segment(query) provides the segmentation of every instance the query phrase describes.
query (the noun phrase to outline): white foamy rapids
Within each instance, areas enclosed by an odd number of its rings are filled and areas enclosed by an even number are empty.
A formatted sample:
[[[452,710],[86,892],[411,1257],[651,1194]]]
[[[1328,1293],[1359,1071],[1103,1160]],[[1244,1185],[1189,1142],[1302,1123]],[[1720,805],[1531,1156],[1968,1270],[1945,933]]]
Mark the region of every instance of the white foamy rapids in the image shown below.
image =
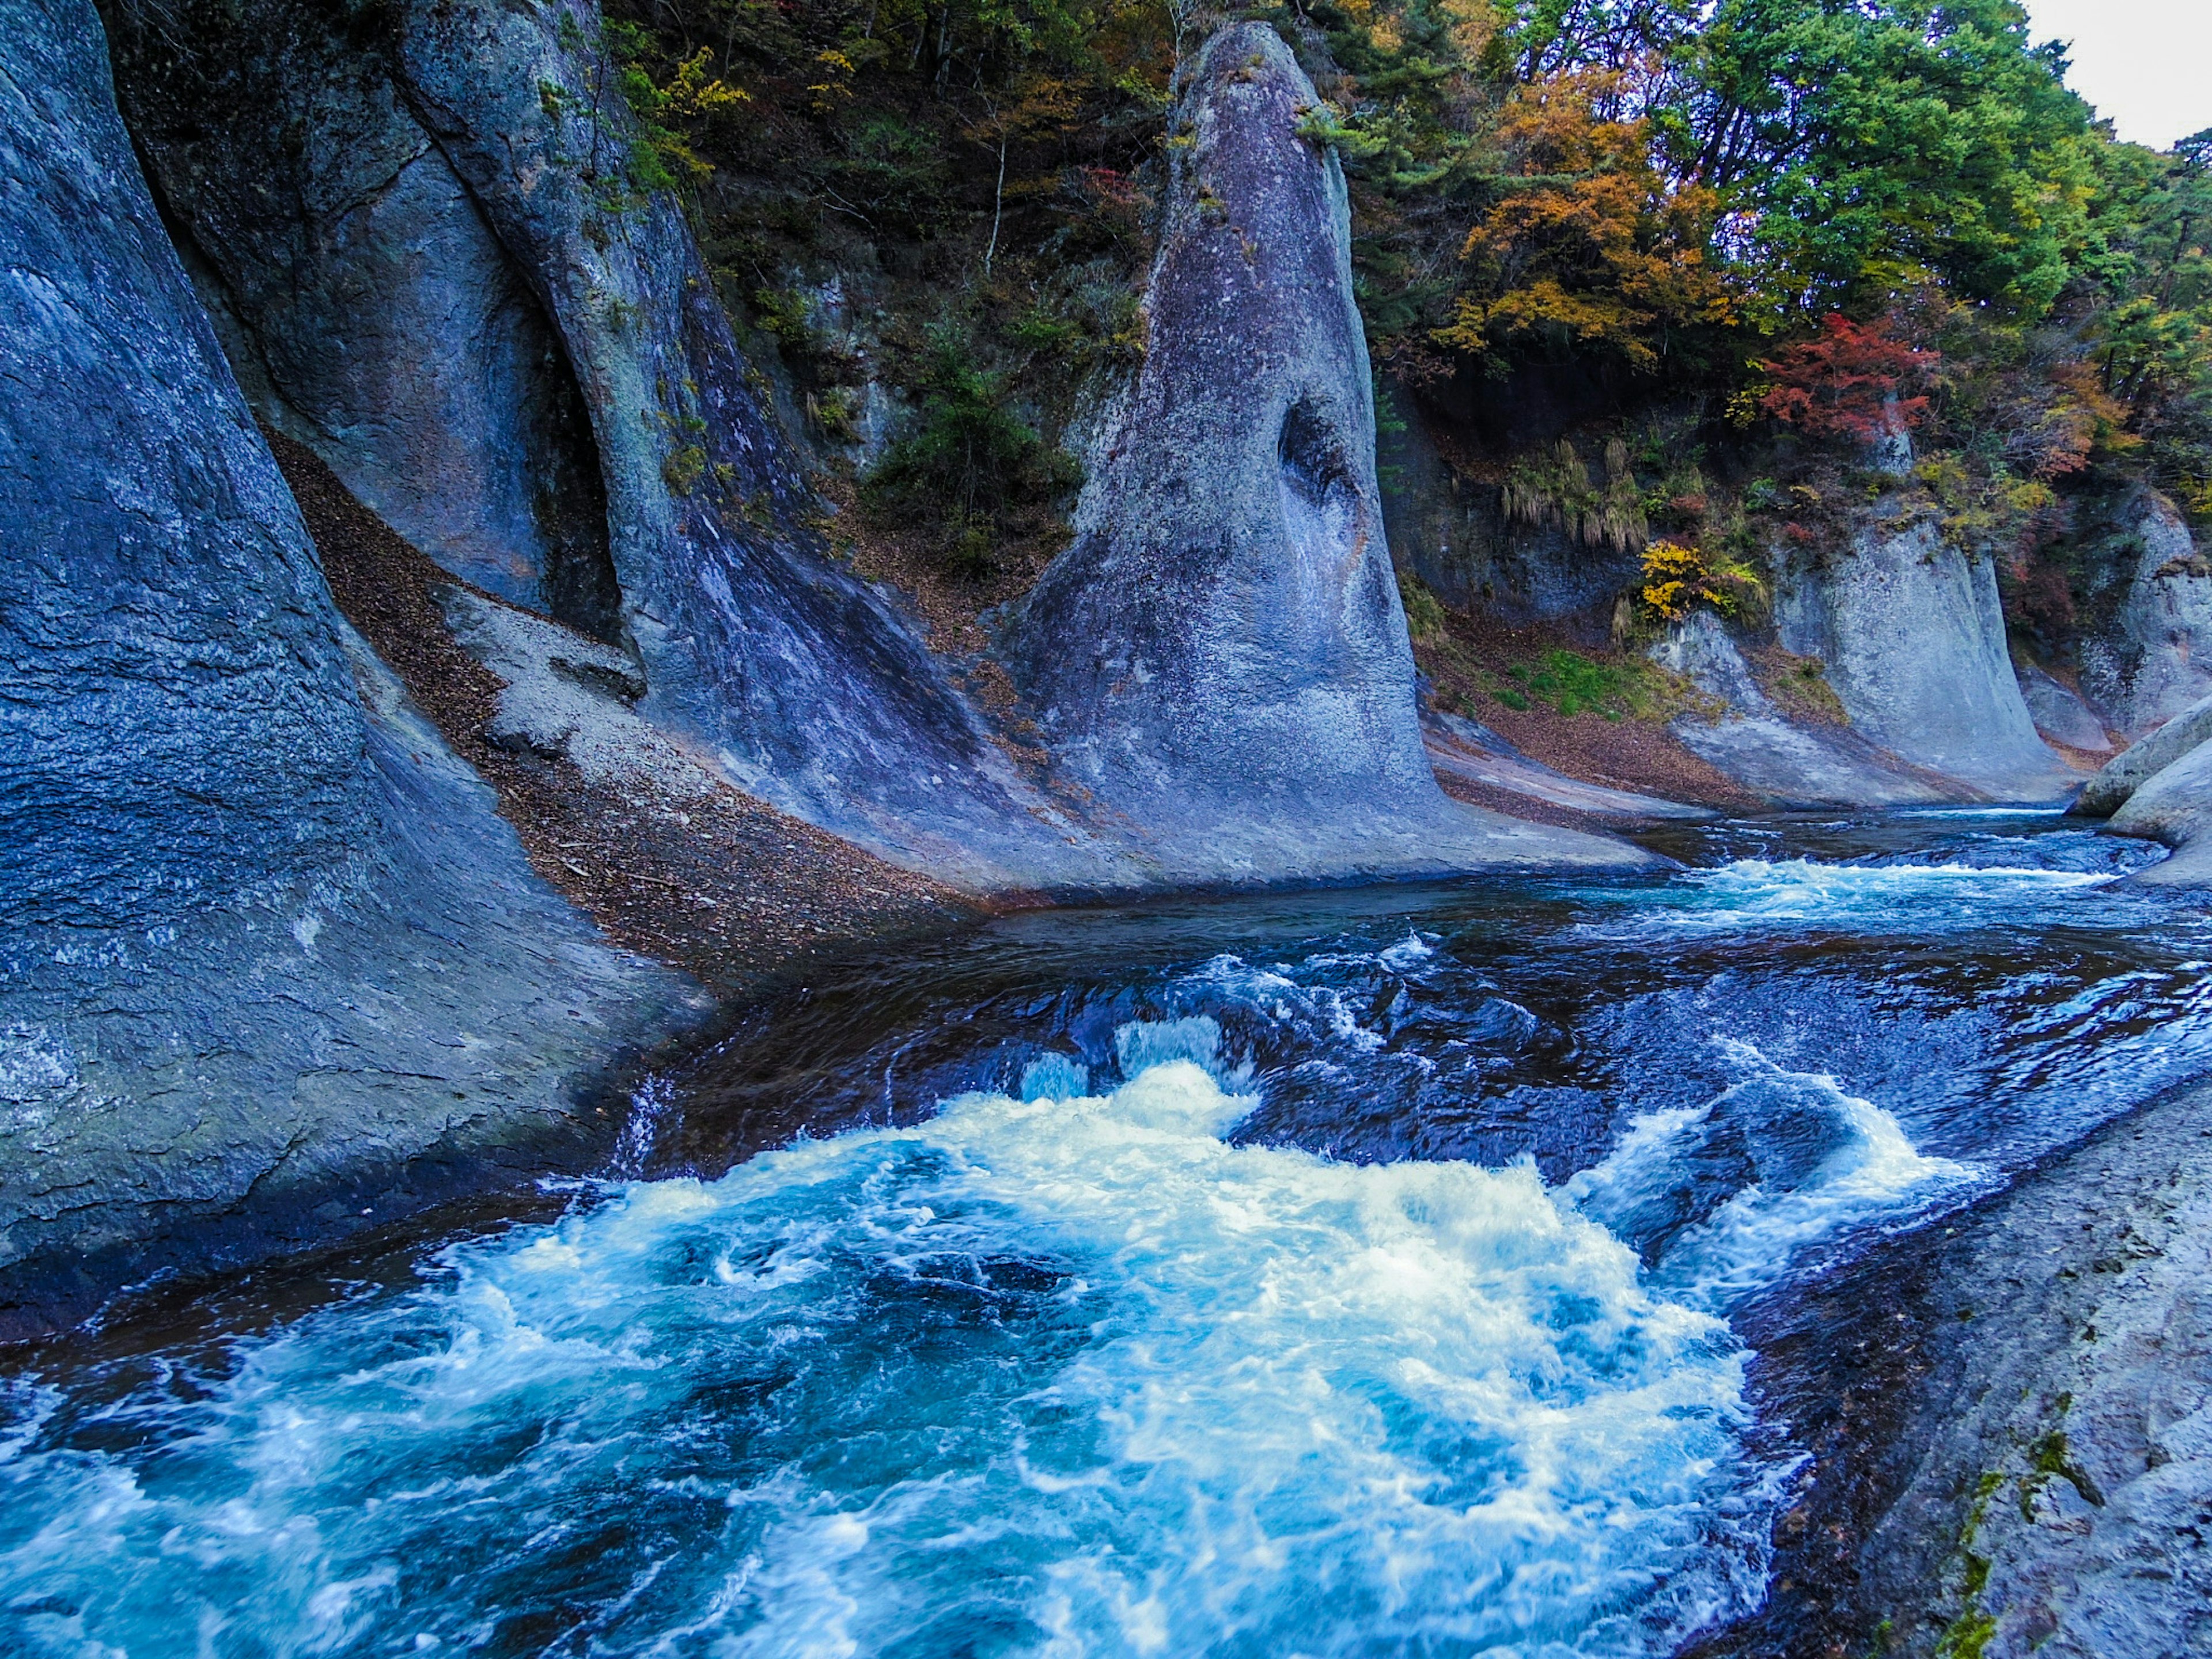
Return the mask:
[[[1857,929],[1890,926],[1987,926],[1995,912],[2015,913],[2112,883],[2114,873],[2018,868],[1982,868],[1962,865],[1837,866],[1802,858],[1787,860],[1742,860],[1716,869],[1684,871],[1663,887],[1605,895],[1639,907],[1643,923],[1672,929],[1725,931],[1784,924],[1832,925]]]
[[[1865,1225],[1893,1223],[1978,1186],[1990,1177],[1980,1166],[1920,1154],[1891,1113],[1847,1092],[1829,1074],[1785,1071],[1748,1042],[1715,1039],[1742,1079],[1703,1105],[1656,1112],[1635,1119],[1604,1161],[1569,1178],[1563,1193],[1583,1213],[1658,1256],[1649,1283],[1678,1300],[1716,1312],[1779,1279],[1800,1249]],[[1695,1209],[1692,1171],[1729,1196],[1706,1213]]]
[[[0,1450],[0,1606],[46,1597],[19,1625],[40,1654],[362,1654],[483,1643],[520,1651],[517,1618],[585,1606],[591,1653],[726,1656],[1565,1654],[1650,1654],[1753,1593],[1764,1567],[1759,1473],[1741,1459],[1742,1353],[1720,1321],[1648,1290],[1632,1252],[1521,1166],[1356,1165],[1220,1139],[1254,1103],[1222,1089],[1198,1021],[1129,1033],[1125,1056],[1179,1048],[1103,1097],[963,1097],[927,1124],[792,1146],[722,1178],[633,1184],[596,1210],[455,1252],[448,1276],[407,1296],[330,1310],[250,1347],[235,1373],[165,1407],[160,1450]]]

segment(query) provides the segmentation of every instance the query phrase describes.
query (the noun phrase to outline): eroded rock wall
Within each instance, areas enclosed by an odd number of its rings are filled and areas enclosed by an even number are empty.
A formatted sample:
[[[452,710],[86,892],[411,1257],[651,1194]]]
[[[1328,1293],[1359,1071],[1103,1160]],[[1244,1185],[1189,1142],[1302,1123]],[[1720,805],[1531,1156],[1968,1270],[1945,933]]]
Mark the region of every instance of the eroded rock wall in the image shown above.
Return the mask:
[[[86,0],[0,0],[0,517],[10,556],[0,648],[0,1339],[70,1313],[124,1279],[166,1265],[203,1266],[346,1230],[485,1179],[511,1152],[539,1167],[598,1155],[597,1094],[636,1044],[696,1013],[677,976],[611,950],[531,872],[483,787],[456,763],[335,613],[305,530],[150,200],[113,101],[100,25]]]
[[[2137,738],[2212,692],[2212,570],[2173,505],[2153,491],[2137,490],[2119,502],[2103,538],[2092,538],[2091,562],[2100,579],[2092,582],[2090,626],[2080,647],[2082,687],[2113,726],[2130,739]]]
[[[1911,763],[1960,781],[1991,799],[2030,801],[2061,799],[2079,781],[2039,737],[2011,665],[1994,563],[1987,557],[1968,560],[1924,522],[1894,531],[1868,526],[1856,532],[1848,550],[1820,564],[1786,566],[1776,591],[1776,621],[1782,644],[1795,653],[1819,658],[1856,732]]]
[[[1913,805],[1958,799],[1962,792],[1945,787],[1944,780],[1914,769],[1847,726],[1794,719],[1763,688],[1728,629],[1714,613],[1699,609],[1675,624],[1646,652],[1650,660],[1687,680],[1702,694],[1703,706],[1686,711],[1670,722],[1670,729],[1686,748],[1774,806],[1790,808]]]
[[[192,276],[258,416],[318,452],[362,501],[457,575],[604,640],[617,637],[620,598],[609,552],[605,505],[590,421],[563,348],[534,292],[505,255],[463,184],[387,72],[383,15],[368,7],[248,0],[233,5],[112,0],[118,92]]]
[[[715,758],[731,778],[778,805],[900,859],[977,887],[1129,884],[1128,860],[1079,830],[1008,762],[984,721],[896,609],[827,555],[815,500],[735,342],[678,207],[633,177],[635,130],[600,49],[598,8],[421,3],[331,7],[296,0],[179,6],[113,0],[130,50],[121,66],[125,100],[182,240],[198,258],[236,355],[273,421],[319,451],[356,494],[456,574],[629,651],[644,672],[646,715]]]

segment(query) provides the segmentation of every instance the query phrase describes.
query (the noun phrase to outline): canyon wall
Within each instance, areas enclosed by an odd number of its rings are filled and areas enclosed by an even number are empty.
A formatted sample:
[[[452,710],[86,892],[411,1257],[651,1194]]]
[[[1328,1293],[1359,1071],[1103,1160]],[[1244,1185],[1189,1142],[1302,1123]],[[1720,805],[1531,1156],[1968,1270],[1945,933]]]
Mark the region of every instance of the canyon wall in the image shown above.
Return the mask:
[[[588,1162],[605,1144],[606,1091],[639,1047],[698,1017],[697,998],[678,975],[612,949],[532,872],[484,787],[453,758],[336,613],[304,528],[149,197],[113,100],[99,22],[84,0],[8,0],[8,76],[0,81],[0,173],[9,204],[0,240],[0,511],[12,559],[0,643],[0,1336],[39,1326],[134,1275],[243,1257],[409,1210],[511,1159],[535,1167]]]

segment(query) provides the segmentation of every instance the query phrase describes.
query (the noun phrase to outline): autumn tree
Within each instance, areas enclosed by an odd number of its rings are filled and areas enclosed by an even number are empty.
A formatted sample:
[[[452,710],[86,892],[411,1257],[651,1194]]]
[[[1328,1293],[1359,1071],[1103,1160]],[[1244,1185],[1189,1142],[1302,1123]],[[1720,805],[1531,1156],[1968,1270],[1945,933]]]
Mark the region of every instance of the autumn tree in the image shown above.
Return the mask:
[[[1438,342],[1482,358],[1525,344],[1570,345],[1613,353],[1638,369],[1655,370],[1686,333],[1724,327],[1736,318],[1737,301],[1726,271],[1710,253],[1722,204],[1711,190],[1668,179],[1656,163],[1651,120],[1622,115],[1626,71],[1587,68],[1520,88],[1507,103],[1495,136],[1508,164],[1495,202],[1472,227],[1462,246],[1467,283],[1451,323],[1435,335]]]
[[[1905,343],[1880,322],[1860,325],[1832,313],[1823,319],[1817,337],[1793,344],[1761,366],[1773,381],[1759,402],[1765,412],[1815,437],[1871,441],[1890,430],[1908,430],[1925,420],[1929,404],[1925,384],[1937,360],[1936,353]]]

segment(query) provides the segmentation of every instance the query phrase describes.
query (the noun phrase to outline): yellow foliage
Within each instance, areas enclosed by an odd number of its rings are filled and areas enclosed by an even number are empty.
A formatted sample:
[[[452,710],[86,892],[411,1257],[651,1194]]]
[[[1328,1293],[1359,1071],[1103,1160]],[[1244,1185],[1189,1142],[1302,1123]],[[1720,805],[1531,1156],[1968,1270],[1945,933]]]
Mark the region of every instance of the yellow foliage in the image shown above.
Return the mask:
[[[1654,338],[1686,324],[1725,325],[1737,317],[1736,296],[1705,253],[1721,204],[1716,192],[1698,186],[1672,185],[1654,163],[1650,122],[1610,118],[1601,112],[1620,100],[1626,79],[1621,70],[1583,70],[1522,86],[1510,97],[1499,121],[1498,141],[1515,163],[1515,184],[1469,232],[1462,248],[1475,292],[1459,302],[1454,321],[1434,335],[1439,343],[1480,355],[1516,337],[1549,332],[1613,348],[1641,369],[1657,366]]]
[[[752,100],[749,93],[709,76],[708,67],[712,52],[702,46],[693,56],[680,64],[674,77],[664,90],[669,110],[682,117],[699,118],[732,112],[738,106]]]
[[[1646,548],[1643,563],[1644,583],[1641,596],[1647,608],[1669,621],[1686,617],[1697,599],[1703,598],[1706,572],[1704,558],[1698,551],[1673,543],[1657,542]]]
[[[836,49],[826,49],[817,53],[814,61],[822,80],[807,84],[811,106],[817,113],[826,113],[841,100],[853,96],[851,80],[856,71],[856,66],[847,54]]]
[[[1711,560],[1703,550],[1662,540],[1650,544],[1644,554],[1641,600],[1649,613],[1668,621],[1682,621],[1699,605],[1709,605],[1726,617],[1740,617],[1764,600],[1765,585],[1749,567],[1730,559]]]

